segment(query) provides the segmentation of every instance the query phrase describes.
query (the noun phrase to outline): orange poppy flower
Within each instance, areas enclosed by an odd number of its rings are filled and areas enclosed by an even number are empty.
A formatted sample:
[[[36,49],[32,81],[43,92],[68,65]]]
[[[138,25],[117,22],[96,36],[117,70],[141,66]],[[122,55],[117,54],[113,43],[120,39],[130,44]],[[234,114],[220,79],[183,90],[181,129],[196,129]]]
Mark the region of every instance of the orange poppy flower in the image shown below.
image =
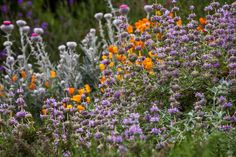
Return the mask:
[[[13,75],[12,77],[12,81],[15,82],[17,81],[17,75]]]
[[[207,23],[206,18],[201,17],[200,19],[199,17],[199,20],[200,24],[205,25]]]
[[[112,45],[108,47],[107,50],[112,53],[115,54],[113,53],[118,53],[118,47],[113,45]]]
[[[129,25],[128,24],[127,31],[129,34],[133,33],[133,26]]]
[[[75,95],[71,98],[72,101],[79,102],[81,101],[81,95],[77,95],[79,94]]]
[[[91,91],[91,89],[89,85],[87,84],[85,84],[85,89],[87,93],[90,93]]]
[[[36,88],[35,83],[31,82],[29,85],[29,89],[32,90],[34,90]]]
[[[56,72],[54,71],[50,71],[50,78],[52,78],[52,79],[56,77]]]
[[[79,105],[77,106],[78,112],[80,112],[86,109],[84,108],[86,107],[81,106],[83,105]]]
[[[26,71],[22,70],[21,72],[20,70],[20,74],[23,79],[26,79],[27,76]]]
[[[73,95],[75,91],[75,88],[68,88],[68,91],[69,95]]]

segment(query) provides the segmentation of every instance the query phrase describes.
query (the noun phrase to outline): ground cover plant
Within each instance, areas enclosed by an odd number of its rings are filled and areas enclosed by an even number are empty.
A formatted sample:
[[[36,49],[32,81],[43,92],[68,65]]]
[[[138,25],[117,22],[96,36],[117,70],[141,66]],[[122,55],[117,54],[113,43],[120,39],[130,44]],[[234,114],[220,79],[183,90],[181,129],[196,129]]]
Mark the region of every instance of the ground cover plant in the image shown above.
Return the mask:
[[[97,29],[91,28],[81,42],[68,41],[58,46],[59,62],[51,62],[43,38],[45,31],[41,26],[31,29],[25,20],[10,21],[5,19],[0,27],[3,34],[3,43],[4,48],[1,78],[0,83],[0,155],[5,156],[143,156],[236,156],[235,130],[236,116],[235,108],[236,84],[236,4],[224,4],[214,1],[204,7],[204,16],[197,18],[194,5],[189,6],[189,13],[187,17],[181,17],[177,1],[173,0],[170,8],[166,8],[160,4],[156,3],[143,6],[146,16],[133,23],[129,21],[128,14],[131,8],[125,4],[121,4],[118,8],[114,7],[111,1],[107,1],[110,13],[96,13],[93,18],[97,23]],[[19,35],[15,35],[17,29]]]

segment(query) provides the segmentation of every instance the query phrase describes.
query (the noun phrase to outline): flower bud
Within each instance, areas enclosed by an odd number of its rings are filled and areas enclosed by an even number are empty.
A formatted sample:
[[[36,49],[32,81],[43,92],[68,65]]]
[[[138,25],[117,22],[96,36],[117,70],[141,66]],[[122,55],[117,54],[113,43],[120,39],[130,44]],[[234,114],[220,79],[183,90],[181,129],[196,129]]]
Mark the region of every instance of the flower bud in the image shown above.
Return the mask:
[[[146,5],[145,4],[144,9],[146,12],[146,13],[150,13],[153,9],[152,5]]]
[[[68,48],[72,49],[76,48],[77,44],[76,42],[67,42],[66,44]]]
[[[9,21],[4,21],[2,25],[0,27],[1,30],[7,34],[10,34],[14,28],[14,25]]]
[[[122,4],[121,6],[120,4],[119,11],[122,15],[124,15],[128,14],[129,10],[130,9],[128,5],[124,4]]]
[[[104,16],[105,19],[107,20],[111,20],[112,18],[112,14],[110,13],[106,13]]]
[[[96,13],[94,17],[99,21],[100,20],[103,18],[103,13]]]
[[[42,35],[44,32],[45,31],[41,28],[34,28],[33,32],[37,34]]]
[[[24,26],[22,27],[22,31],[24,34],[28,34],[30,30],[30,27],[28,26]]]
[[[65,51],[66,47],[65,45],[61,45],[58,47],[59,51]]]
[[[22,20],[17,20],[16,22],[17,26],[22,27],[26,25],[27,24],[26,21]]]

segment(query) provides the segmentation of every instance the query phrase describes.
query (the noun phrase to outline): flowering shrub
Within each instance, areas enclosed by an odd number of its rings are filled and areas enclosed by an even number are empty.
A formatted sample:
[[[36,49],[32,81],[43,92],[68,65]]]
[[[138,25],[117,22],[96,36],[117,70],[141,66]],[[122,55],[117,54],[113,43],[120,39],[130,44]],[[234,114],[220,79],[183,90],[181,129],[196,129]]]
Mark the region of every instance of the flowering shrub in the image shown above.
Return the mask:
[[[51,156],[75,156],[79,154],[83,156],[95,156],[99,153],[103,156],[165,156],[178,154],[178,146],[191,139],[193,144],[203,143],[208,140],[210,142],[220,135],[227,141],[227,137],[235,131],[236,114],[235,109],[236,79],[235,65],[236,59],[235,39],[236,22],[235,15],[236,5],[226,4],[222,6],[216,1],[205,7],[206,15],[197,20],[194,11],[194,6],[190,6],[188,22],[184,23],[178,13],[180,9],[174,0],[172,2],[174,7],[169,10],[158,4],[143,6],[147,16],[139,20],[133,25],[128,21],[129,6],[124,4],[117,9],[108,1],[111,13],[98,13],[94,16],[99,26],[99,39],[96,35],[96,30],[92,28],[80,45],[84,53],[83,64],[79,61],[79,56],[75,50],[77,42],[68,42],[64,45],[59,46],[60,60],[57,65],[52,64],[45,49],[42,36],[44,32],[42,28],[35,28],[33,33],[29,35],[29,28],[22,19],[16,22],[19,29],[22,55],[15,56],[11,33],[15,26],[9,21],[4,21],[0,29],[7,35],[4,44],[7,55],[6,62],[4,62],[5,75],[1,78],[0,95],[0,121],[1,133],[0,138],[5,147],[0,147],[0,152],[7,154],[14,149],[19,156],[38,156],[44,154]],[[234,156],[236,152],[234,148],[235,143],[227,142],[218,153],[214,147],[211,151],[220,155]],[[89,84],[81,83],[84,78],[90,78],[97,81],[92,89]],[[35,62],[30,64],[29,57],[33,58]],[[103,26],[106,20],[106,27]]]

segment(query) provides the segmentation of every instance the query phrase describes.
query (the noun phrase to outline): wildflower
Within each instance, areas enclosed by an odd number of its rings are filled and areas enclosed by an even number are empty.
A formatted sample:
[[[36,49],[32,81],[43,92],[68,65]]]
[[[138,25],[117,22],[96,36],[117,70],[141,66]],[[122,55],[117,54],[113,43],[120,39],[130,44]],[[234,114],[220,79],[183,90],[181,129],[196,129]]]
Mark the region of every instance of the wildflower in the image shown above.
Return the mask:
[[[81,102],[81,95],[77,95],[79,94],[75,95],[70,99],[73,101],[77,102]]]
[[[83,88],[82,88],[78,90],[78,93],[81,95],[85,93],[85,89]]]
[[[27,76],[26,71],[22,70],[21,72],[20,70],[20,74],[23,79],[26,79]]]
[[[99,64],[99,67],[101,71],[105,70],[105,65],[103,64]]]
[[[114,62],[111,62],[109,65],[109,67],[113,67],[114,66]]]
[[[114,54],[114,53],[118,53],[118,49],[117,46],[114,46],[112,45],[110,46],[106,49],[110,52]]]
[[[87,93],[90,93],[91,91],[91,89],[89,85],[87,84],[85,84],[85,89]]]
[[[33,32],[37,34],[42,35],[44,32],[45,31],[41,28],[34,28]]]
[[[128,14],[129,10],[129,6],[125,4],[122,4],[121,6],[120,4],[119,11],[122,15],[124,15]]]
[[[77,106],[78,112],[84,111],[85,109],[85,107],[81,105],[79,105]]]
[[[91,101],[90,97],[86,97],[86,100],[89,104]]]
[[[0,27],[1,30],[7,34],[10,34],[14,28],[14,25],[10,22],[12,21],[4,21],[2,25]]]
[[[24,118],[26,116],[26,112],[24,111],[20,111],[16,113],[16,117],[20,118]]]
[[[151,70],[153,66],[153,62],[152,62],[151,58],[145,58],[145,60],[143,62],[144,68],[147,70]]]
[[[17,20],[16,23],[19,27],[22,27],[26,25],[26,22],[23,20]]]
[[[68,109],[72,109],[73,107],[74,106],[70,104],[65,107]]]
[[[12,77],[12,81],[15,82],[17,81],[17,75],[13,75]]]
[[[45,84],[44,84],[46,88],[49,88],[49,81],[45,81]]]
[[[146,13],[150,13],[153,9],[152,5],[146,5],[145,4],[144,9],[146,12]]]
[[[31,36],[31,40],[35,42],[39,42],[41,39],[40,35],[36,33],[32,33]]]
[[[52,79],[56,77],[56,72],[54,71],[50,71],[50,78],[52,78]]]
[[[68,88],[67,90],[69,94],[69,95],[73,95],[75,91],[75,88]]]
[[[207,21],[205,20],[207,19],[202,17],[200,18],[199,19],[200,24],[205,25],[206,25]]]
[[[66,44],[68,48],[73,49],[75,49],[77,45],[77,43],[75,42],[67,42]]]
[[[47,113],[47,109],[42,109],[41,111],[42,115],[46,115]]]
[[[103,13],[96,13],[94,17],[99,21],[103,18]]]
[[[29,89],[32,90],[34,90],[36,87],[34,83],[32,81],[29,85]]]
[[[127,27],[127,31],[129,34],[133,33],[133,26],[132,25],[128,25]]]
[[[182,26],[182,20],[180,18],[176,23],[177,26]]]
[[[136,29],[142,32],[144,32],[148,27],[149,29],[151,24],[150,21],[146,18],[142,18],[144,19],[140,20],[137,22],[135,24]]]
[[[28,26],[23,26],[22,28],[22,32],[25,34],[29,33],[30,29],[30,27]]]

